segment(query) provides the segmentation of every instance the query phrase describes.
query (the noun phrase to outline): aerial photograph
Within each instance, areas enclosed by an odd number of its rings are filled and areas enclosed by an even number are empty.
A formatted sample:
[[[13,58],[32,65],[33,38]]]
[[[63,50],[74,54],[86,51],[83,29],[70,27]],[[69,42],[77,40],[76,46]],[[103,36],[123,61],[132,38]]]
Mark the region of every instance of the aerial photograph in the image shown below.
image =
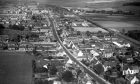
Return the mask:
[[[0,84],[140,84],[140,0],[0,0]]]

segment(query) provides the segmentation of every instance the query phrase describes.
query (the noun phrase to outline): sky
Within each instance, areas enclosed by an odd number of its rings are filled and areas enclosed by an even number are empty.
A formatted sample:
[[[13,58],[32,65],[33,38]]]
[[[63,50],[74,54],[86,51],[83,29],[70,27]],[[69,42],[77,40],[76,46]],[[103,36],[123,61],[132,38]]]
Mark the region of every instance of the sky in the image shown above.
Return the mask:
[[[121,7],[128,8],[123,6],[121,6],[125,3],[132,2],[137,2],[135,1],[140,2],[140,0],[29,0],[32,1],[37,1],[38,2],[47,4],[60,6],[65,7],[83,7],[84,8],[85,7],[98,9],[99,8],[123,8]],[[9,1],[18,1],[16,0],[6,0]],[[4,0],[0,0],[1,1],[6,1]],[[129,7],[128,9],[130,9]]]
[[[124,3],[131,2],[139,1],[140,3],[140,0],[36,0],[36,1],[45,3],[49,4],[56,5],[64,7],[82,7],[97,8],[111,8],[122,7],[123,2]]]

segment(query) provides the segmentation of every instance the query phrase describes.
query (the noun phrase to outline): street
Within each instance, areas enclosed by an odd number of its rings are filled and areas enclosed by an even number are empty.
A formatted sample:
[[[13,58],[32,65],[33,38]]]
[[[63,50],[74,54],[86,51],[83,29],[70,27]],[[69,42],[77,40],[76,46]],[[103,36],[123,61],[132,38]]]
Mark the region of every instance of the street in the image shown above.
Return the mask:
[[[56,30],[54,29],[56,26],[55,21],[53,22],[50,18],[50,21],[52,25],[52,27],[53,33],[56,38],[65,51],[70,58],[79,65],[84,68],[85,72],[87,72],[90,76],[94,78],[99,82],[102,84],[111,84],[96,74],[94,73],[96,72],[94,72],[87,68],[87,67],[77,60],[76,60],[75,56],[72,55],[62,43],[57,33],[56,34]]]

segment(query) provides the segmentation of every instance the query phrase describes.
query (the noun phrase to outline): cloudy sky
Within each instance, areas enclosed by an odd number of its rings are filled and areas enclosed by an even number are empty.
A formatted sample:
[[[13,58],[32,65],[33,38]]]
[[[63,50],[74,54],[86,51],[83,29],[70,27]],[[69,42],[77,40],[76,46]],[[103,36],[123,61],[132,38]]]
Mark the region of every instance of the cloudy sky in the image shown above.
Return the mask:
[[[36,0],[36,1],[45,3],[50,4],[61,6],[68,7],[86,7],[98,9],[99,8],[122,8],[122,4],[130,2],[134,2],[139,1],[140,3],[140,0]],[[131,8],[125,7],[123,7],[129,9]]]
[[[102,4],[100,5],[105,4],[116,4],[122,2],[129,2],[140,1],[138,0],[36,0],[36,1],[45,3],[57,5],[62,6],[82,6],[93,5]]]
[[[121,7],[125,8],[134,10],[132,8],[121,6],[125,3],[132,2],[140,2],[140,0],[29,0],[32,1],[38,1],[38,2],[47,4],[56,5],[64,7],[83,7],[96,8],[94,9],[101,8],[123,8]],[[9,1],[18,1],[16,0],[6,0]],[[0,0],[1,1],[7,1],[5,0]],[[134,9],[136,9],[135,6]],[[140,9],[140,8],[136,7],[139,9]],[[22,1],[24,0],[20,0]]]

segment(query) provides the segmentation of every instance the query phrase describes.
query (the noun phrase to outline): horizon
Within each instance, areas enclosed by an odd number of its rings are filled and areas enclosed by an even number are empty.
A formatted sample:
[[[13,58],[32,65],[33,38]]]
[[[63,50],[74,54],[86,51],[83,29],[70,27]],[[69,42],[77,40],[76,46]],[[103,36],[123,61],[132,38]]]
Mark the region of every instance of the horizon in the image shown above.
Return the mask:
[[[140,11],[140,1],[138,0],[85,0],[87,1],[83,0],[20,0],[23,1],[34,1],[45,4],[54,5],[62,7],[68,7],[79,8],[83,8],[96,9],[109,8],[123,10],[138,11]],[[17,2],[15,1],[20,1],[18,0],[0,0],[0,2],[5,2],[7,1],[13,3]],[[4,5],[8,3],[3,3],[3,4],[1,3],[1,5],[5,6]]]

